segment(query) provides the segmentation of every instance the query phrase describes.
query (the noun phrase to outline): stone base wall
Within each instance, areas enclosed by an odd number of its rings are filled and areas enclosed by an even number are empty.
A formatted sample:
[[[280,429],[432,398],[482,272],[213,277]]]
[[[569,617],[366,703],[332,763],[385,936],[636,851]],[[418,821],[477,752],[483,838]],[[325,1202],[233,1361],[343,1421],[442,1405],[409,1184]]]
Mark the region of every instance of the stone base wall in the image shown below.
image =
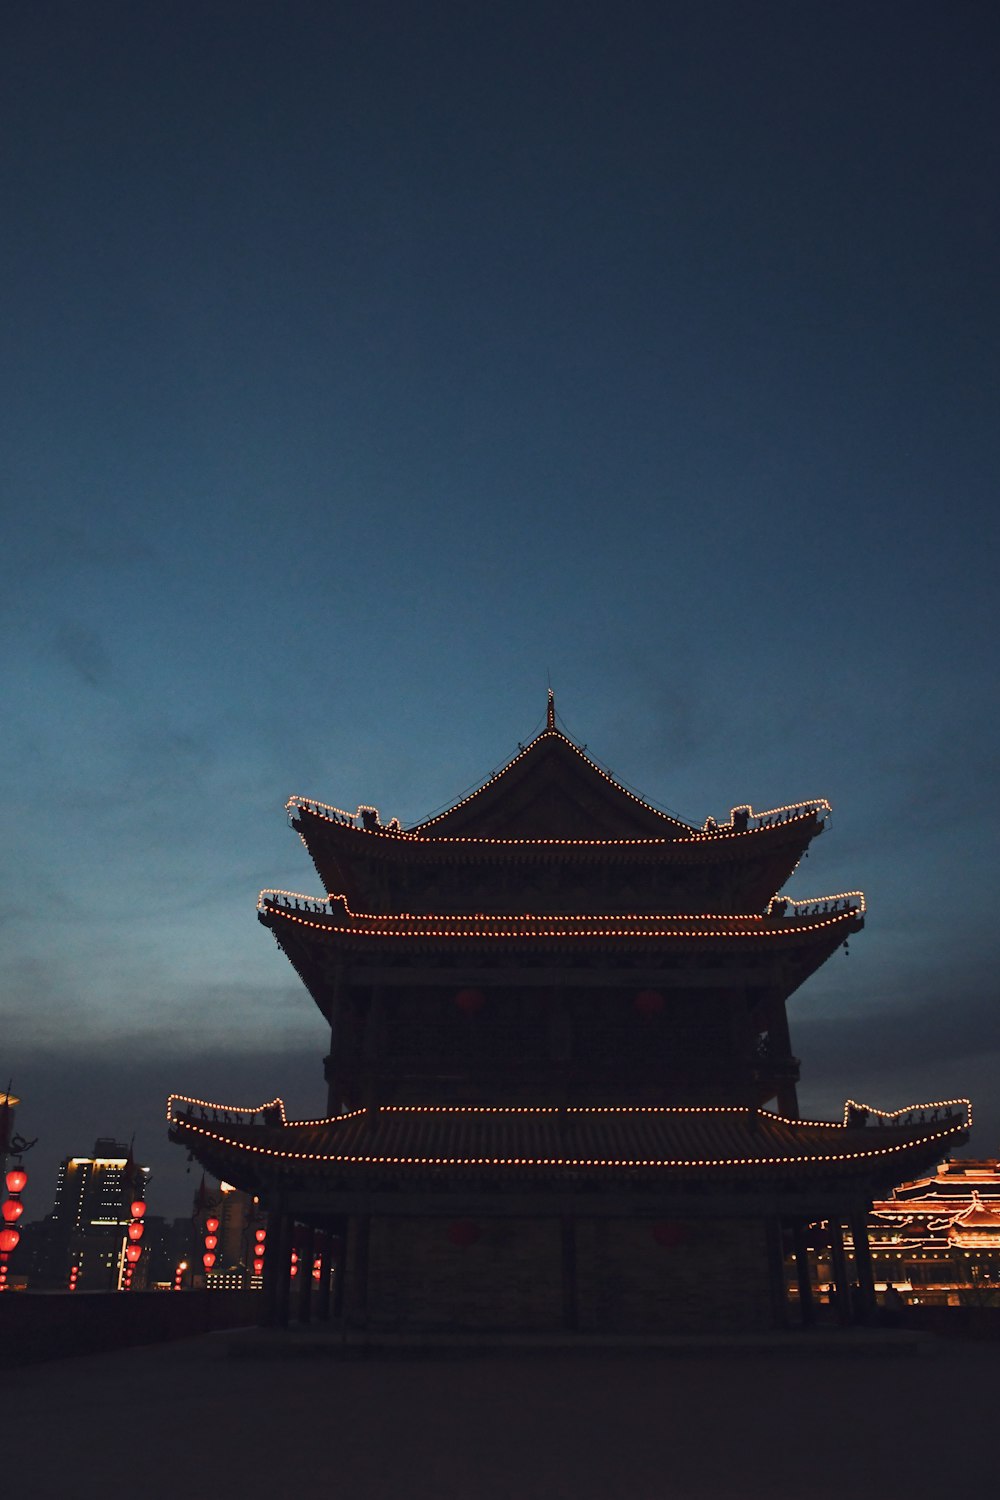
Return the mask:
[[[576,1227],[578,1328],[585,1332],[676,1333],[754,1331],[771,1327],[773,1319],[768,1278],[765,1228],[762,1221],[750,1219],[730,1220],[648,1221],[609,1219],[580,1220]]]
[[[766,1329],[773,1324],[764,1222],[753,1218],[665,1221],[612,1218],[579,1218],[566,1227],[557,1217],[455,1219],[389,1216],[371,1219],[368,1237],[366,1287],[348,1288],[348,1323],[377,1330],[552,1332],[566,1330],[603,1334],[726,1332]],[[354,1263],[354,1275],[362,1276],[362,1264]]]
[[[421,1328],[439,1330],[555,1330],[564,1325],[559,1226],[555,1219],[501,1218],[472,1221],[404,1217],[372,1219],[368,1252],[367,1323],[373,1329]]]

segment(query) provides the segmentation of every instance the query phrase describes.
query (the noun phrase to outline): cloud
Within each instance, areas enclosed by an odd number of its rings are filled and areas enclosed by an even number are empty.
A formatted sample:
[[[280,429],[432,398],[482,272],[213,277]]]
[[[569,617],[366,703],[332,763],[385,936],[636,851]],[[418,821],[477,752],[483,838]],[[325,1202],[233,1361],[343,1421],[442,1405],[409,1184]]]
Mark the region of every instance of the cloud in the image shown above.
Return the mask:
[[[90,687],[103,688],[110,679],[112,669],[110,656],[99,633],[80,621],[70,621],[59,623],[52,641],[56,655],[75,672],[78,677]]]

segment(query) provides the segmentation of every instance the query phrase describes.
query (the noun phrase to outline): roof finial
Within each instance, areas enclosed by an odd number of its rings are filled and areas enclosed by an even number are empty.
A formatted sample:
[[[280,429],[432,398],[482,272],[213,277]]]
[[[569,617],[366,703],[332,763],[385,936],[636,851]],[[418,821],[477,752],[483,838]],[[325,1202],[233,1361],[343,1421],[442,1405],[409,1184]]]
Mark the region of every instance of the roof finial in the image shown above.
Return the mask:
[[[554,731],[556,727],[555,722],[554,693],[550,686],[547,696],[547,708],[546,731]]]

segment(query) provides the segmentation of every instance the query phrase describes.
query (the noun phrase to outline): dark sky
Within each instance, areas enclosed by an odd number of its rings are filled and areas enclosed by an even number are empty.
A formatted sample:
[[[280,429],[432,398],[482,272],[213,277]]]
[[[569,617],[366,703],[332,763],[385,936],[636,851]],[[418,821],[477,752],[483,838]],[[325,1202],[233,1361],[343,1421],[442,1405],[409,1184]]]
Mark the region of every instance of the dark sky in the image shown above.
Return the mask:
[[[24,1098],[19,1126],[38,1136],[30,1210],[48,1211],[57,1158],[89,1149],[97,1134],[136,1135],[137,1157],[154,1164],[153,1211],[180,1212],[193,1182],[161,1123],[169,1089],[247,1105],[281,1092],[294,1113],[321,1110],[324,1031],[310,1000],[254,915],[260,886],[315,891],[317,880],[281,809],[292,792],[415,822],[494,769],[541,725],[549,673],[564,728],[624,781],[687,819],[827,795],[836,813],[791,888],[799,896],[865,888],[869,926],[790,1005],[807,1110],[836,1113],[848,1094],[887,1107],[971,1093],[979,1155],[1000,1151],[995,930],[998,240],[1000,12],[988,3],[504,0],[60,3],[8,4],[0,21],[4,228],[0,243],[3,687],[5,849],[1,1066]]]

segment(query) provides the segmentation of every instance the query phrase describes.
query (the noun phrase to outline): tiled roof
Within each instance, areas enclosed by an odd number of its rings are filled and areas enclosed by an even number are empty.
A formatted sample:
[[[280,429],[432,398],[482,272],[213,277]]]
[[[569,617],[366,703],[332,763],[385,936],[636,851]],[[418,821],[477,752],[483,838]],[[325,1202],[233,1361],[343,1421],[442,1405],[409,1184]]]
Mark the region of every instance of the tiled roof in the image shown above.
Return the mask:
[[[545,863],[572,859],[595,862],[708,863],[760,857],[770,848],[787,845],[802,848],[819,830],[820,824],[813,805],[807,805],[741,831],[722,824],[709,831],[697,828],[677,838],[636,837],[628,838],[551,838],[432,835],[406,831],[391,825],[358,826],[352,821],[341,821],[336,809],[302,798],[292,798],[288,804],[308,841],[323,840],[353,856],[414,860],[423,863],[524,859]]]
[[[789,1120],[769,1113],[737,1108],[595,1108],[555,1109],[390,1106],[320,1121],[263,1124],[233,1116],[212,1119],[211,1111],[191,1105],[187,1112],[171,1107],[171,1135],[199,1155],[248,1155],[260,1169],[294,1166],[297,1174],[327,1176],[379,1168],[411,1173],[444,1169],[520,1175],[638,1173],[656,1176],[723,1172],[736,1176],[841,1174],[923,1148],[924,1154],[966,1133],[968,1108],[939,1108],[937,1119],[921,1119],[907,1125],[859,1125]]]
[[[329,938],[341,944],[364,945],[391,939],[394,945],[437,946],[443,942],[479,947],[528,942],[550,946],[573,946],[583,941],[592,946],[647,946],[651,943],[698,941],[710,944],[741,942],[755,947],[762,943],[791,947],[821,931],[835,944],[862,926],[861,907],[843,902],[839,908],[786,917],[765,917],[757,915],[650,915],[637,913],[581,915],[410,914],[351,913],[344,898],[332,897],[323,902],[280,892],[262,892],[261,918],[278,933],[286,923],[315,938]]]

